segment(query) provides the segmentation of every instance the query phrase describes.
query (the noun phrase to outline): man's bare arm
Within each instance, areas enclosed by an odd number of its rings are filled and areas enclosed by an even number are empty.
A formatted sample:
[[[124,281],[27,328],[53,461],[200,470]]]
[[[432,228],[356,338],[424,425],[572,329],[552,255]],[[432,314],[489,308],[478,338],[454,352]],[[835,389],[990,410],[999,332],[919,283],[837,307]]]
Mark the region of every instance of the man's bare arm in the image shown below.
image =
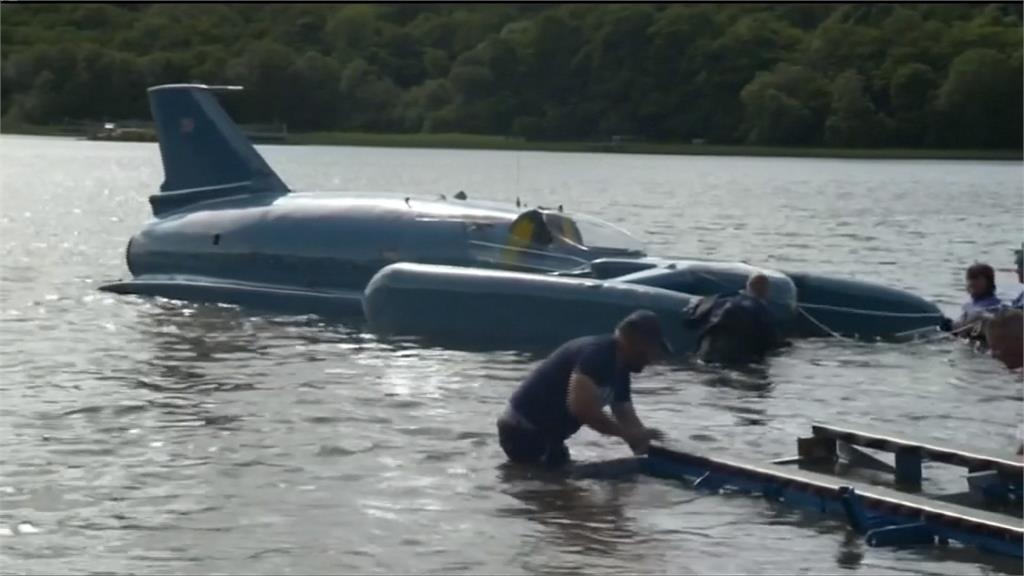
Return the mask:
[[[642,423],[639,419],[631,402],[621,402],[619,403],[613,403],[611,407],[615,420],[623,427],[631,429],[643,429],[644,427]]]
[[[634,435],[644,435],[651,440],[661,440],[663,435],[659,430],[652,428],[647,428],[639,419],[631,402],[622,402],[612,404],[612,412],[617,422],[624,428],[633,432]]]
[[[599,389],[592,379],[578,372],[573,372],[570,378],[567,397],[567,405],[570,413],[581,423],[602,434],[617,437],[624,438],[625,431],[621,425],[611,418],[604,412]]]

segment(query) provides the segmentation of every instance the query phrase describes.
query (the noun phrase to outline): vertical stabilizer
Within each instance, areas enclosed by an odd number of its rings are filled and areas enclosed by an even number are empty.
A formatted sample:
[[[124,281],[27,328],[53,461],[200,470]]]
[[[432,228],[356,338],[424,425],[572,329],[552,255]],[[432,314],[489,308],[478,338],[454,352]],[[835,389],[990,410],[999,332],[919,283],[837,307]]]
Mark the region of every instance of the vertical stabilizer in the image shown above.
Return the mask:
[[[216,90],[239,90],[239,87],[211,87],[194,83],[153,86],[148,90],[151,110],[156,126],[165,177],[159,192],[149,198],[155,217],[199,202],[233,196],[273,193],[286,194],[288,189],[221,106],[212,92]]]

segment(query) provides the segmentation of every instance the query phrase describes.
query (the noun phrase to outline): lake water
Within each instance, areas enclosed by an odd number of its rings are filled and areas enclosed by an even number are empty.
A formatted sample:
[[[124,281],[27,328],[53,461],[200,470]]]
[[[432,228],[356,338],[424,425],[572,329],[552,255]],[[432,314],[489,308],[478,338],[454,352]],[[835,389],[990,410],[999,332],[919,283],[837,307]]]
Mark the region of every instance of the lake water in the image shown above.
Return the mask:
[[[157,146],[4,136],[0,138],[0,234],[3,329],[0,333],[0,569],[6,573],[129,572],[153,574],[475,573],[965,573],[1020,572],[1020,564],[965,551],[870,549],[837,521],[811,517],[752,498],[703,495],[656,479],[545,481],[504,469],[492,421],[534,358],[515,353],[485,353],[388,345],[359,330],[306,317],[267,317],[241,309],[109,295],[96,286],[128,275],[123,259],[126,241],[150,217],[146,196],[158,189],[162,176]],[[996,265],[1002,282],[1012,281],[1012,251],[1022,238],[1022,169],[1020,163],[729,158],[312,147],[263,147],[267,159],[293,188],[448,194],[464,189],[472,198],[565,205],[567,210],[593,213],[633,231],[656,255],[718,258],[874,280],[923,294],[953,314],[962,298],[962,269],[977,259]],[[820,420],[1011,455],[1022,414],[1022,378],[962,344],[936,339],[900,345],[803,340],[759,373],[743,374],[682,366],[656,367],[637,378],[634,397],[640,416],[684,446],[757,462],[791,454],[813,420]],[[628,455],[625,446],[584,430],[570,442],[575,459],[595,460]]]

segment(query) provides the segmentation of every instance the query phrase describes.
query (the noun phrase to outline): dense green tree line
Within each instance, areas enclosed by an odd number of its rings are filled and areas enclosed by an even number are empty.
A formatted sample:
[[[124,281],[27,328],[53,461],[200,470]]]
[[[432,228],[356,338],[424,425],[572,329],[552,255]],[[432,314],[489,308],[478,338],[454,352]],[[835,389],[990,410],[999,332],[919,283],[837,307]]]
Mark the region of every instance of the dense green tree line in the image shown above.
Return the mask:
[[[294,131],[327,130],[509,134],[538,139],[602,139],[620,136],[658,140],[855,147],[1021,148],[1022,140],[1022,11],[1020,4],[717,5],[713,4],[489,5],[425,4],[380,5],[4,4],[0,8],[2,74],[0,100],[5,121],[31,123],[148,117],[145,86],[170,82],[238,83],[248,88],[244,96],[227,98],[230,111],[242,122],[284,122]]]

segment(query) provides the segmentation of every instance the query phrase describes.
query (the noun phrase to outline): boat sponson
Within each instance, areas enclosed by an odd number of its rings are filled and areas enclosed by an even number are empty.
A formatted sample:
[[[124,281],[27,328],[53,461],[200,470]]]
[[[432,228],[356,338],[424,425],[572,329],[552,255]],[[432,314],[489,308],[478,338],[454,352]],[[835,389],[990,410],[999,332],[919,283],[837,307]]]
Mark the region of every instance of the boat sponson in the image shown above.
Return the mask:
[[[412,336],[498,347],[548,348],[577,336],[611,332],[619,321],[636,309],[649,309],[660,316],[666,337],[678,352],[690,351],[694,344],[694,334],[684,327],[682,312],[692,301],[692,296],[646,286],[596,280],[436,265],[398,263],[386,267],[376,274],[365,290],[363,301],[365,317],[371,329],[384,334]]]
[[[940,325],[944,316],[935,304],[909,292],[866,281],[835,278],[815,274],[786,272],[796,286],[798,304],[800,311],[797,318],[796,331],[799,336],[823,336],[831,333],[866,339],[885,338]]]
[[[781,328],[793,323],[797,298],[796,286],[788,277],[777,271],[738,262],[722,262],[698,260],[669,260],[648,258],[646,262],[657,261],[660,265],[625,274],[614,279],[618,281],[654,287],[695,296],[705,296],[737,293],[744,289],[752,274],[763,274],[769,280],[769,291],[766,304]]]

